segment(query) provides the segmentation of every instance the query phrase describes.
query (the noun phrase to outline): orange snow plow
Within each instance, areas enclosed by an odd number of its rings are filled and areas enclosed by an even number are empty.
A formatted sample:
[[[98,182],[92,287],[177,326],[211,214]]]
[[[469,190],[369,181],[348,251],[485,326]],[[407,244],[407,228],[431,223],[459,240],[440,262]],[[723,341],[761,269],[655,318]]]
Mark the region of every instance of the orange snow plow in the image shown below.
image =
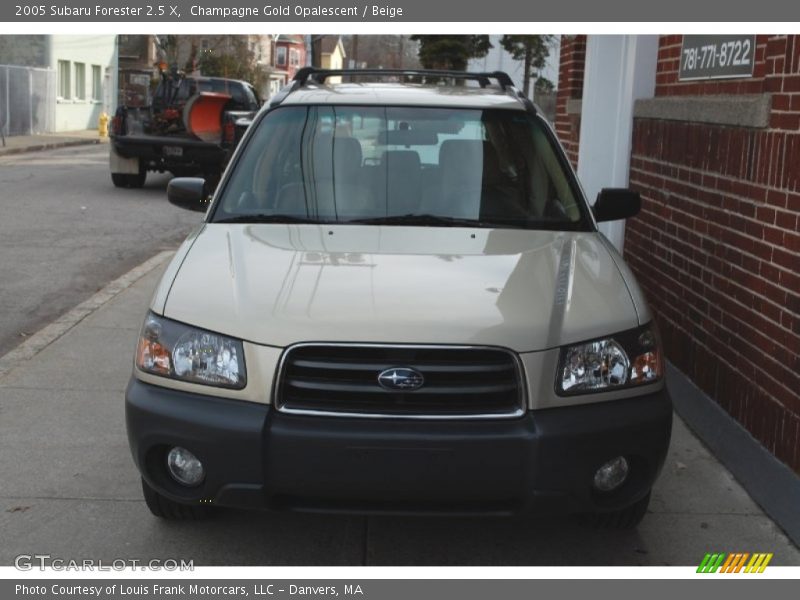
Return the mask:
[[[225,105],[231,100],[231,96],[227,94],[211,92],[202,92],[190,98],[185,105],[183,113],[183,119],[185,128],[188,133],[206,142],[220,142],[222,138],[222,115]]]

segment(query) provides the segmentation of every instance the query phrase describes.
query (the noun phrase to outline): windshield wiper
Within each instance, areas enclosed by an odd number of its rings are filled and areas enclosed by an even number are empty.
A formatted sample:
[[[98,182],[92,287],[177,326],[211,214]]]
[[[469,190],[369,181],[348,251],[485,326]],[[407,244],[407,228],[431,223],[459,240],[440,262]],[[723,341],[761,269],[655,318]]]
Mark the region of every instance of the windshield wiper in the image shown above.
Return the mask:
[[[331,223],[327,221],[309,217],[303,217],[294,215],[258,213],[260,214],[248,214],[236,215],[215,220],[214,223],[223,223],[227,224],[244,223],[297,223],[314,224]]]
[[[474,219],[461,218],[426,214],[408,214],[379,217],[375,217],[349,220],[345,223],[383,225],[421,225],[459,227],[493,227],[492,224]]]

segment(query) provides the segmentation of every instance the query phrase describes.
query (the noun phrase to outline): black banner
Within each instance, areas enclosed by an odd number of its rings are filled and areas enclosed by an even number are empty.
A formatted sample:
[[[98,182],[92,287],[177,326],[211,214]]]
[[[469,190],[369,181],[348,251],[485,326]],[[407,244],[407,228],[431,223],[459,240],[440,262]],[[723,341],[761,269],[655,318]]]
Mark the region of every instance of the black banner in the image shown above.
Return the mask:
[[[730,0],[724,3],[692,0],[674,0],[660,3],[637,0],[571,0],[556,2],[520,2],[516,0],[493,0],[490,4],[476,0],[384,0],[372,3],[361,0],[296,0],[289,2],[262,0],[168,0],[144,2],[136,0],[63,0],[55,3],[25,0],[0,5],[0,20],[11,22],[345,22],[618,22],[770,22],[800,21],[800,3],[781,0],[762,0],[758,3]]]

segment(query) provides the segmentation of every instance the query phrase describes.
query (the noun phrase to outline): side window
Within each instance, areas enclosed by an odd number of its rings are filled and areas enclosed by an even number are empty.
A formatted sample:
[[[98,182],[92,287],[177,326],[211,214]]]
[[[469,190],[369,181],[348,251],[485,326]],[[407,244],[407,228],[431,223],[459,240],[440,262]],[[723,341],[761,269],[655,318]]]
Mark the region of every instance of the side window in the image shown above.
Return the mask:
[[[201,80],[196,83],[197,92],[220,92],[224,93],[222,82],[207,80]]]
[[[62,99],[69,99],[72,97],[71,76],[71,65],[70,61],[60,60],[58,62],[58,97]]]
[[[299,211],[298,202],[305,211],[305,202],[301,164],[303,132],[307,122],[309,109],[305,107],[283,107],[268,115],[260,125],[255,137],[251,142],[248,150],[236,166],[237,177],[233,178],[221,205],[221,213],[226,214],[247,214],[275,211],[286,212]]]
[[[180,102],[184,102],[198,91],[198,85],[197,80],[185,78],[180,82],[176,96],[175,94],[174,100]]]
[[[243,86],[238,84],[234,84],[229,86],[227,93],[231,96],[234,109],[239,110],[246,110],[248,105],[247,100],[245,96]]]
[[[232,108],[239,111],[256,110],[258,107],[254,96],[248,84],[236,82],[229,84],[224,92],[230,95],[232,99]]]
[[[244,89],[244,93],[247,99],[246,103],[247,105],[247,110],[258,110],[261,104],[259,97],[254,88],[250,84],[245,84]]]

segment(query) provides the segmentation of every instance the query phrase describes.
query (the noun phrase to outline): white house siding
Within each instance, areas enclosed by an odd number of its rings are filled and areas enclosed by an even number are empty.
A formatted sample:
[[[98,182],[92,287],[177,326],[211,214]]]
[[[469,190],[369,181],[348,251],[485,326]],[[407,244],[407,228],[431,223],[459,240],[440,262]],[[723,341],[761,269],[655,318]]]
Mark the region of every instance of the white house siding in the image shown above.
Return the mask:
[[[50,66],[56,73],[55,131],[71,131],[97,128],[100,115],[104,110],[111,116],[116,108],[116,97],[118,69],[118,60],[116,35],[51,35],[50,40]],[[93,99],[93,67],[99,67],[100,84],[97,97]],[[67,62],[69,73],[69,90],[65,93],[63,79]],[[82,95],[78,89],[80,67],[75,65],[84,65]],[[59,61],[64,61],[60,69]]]

